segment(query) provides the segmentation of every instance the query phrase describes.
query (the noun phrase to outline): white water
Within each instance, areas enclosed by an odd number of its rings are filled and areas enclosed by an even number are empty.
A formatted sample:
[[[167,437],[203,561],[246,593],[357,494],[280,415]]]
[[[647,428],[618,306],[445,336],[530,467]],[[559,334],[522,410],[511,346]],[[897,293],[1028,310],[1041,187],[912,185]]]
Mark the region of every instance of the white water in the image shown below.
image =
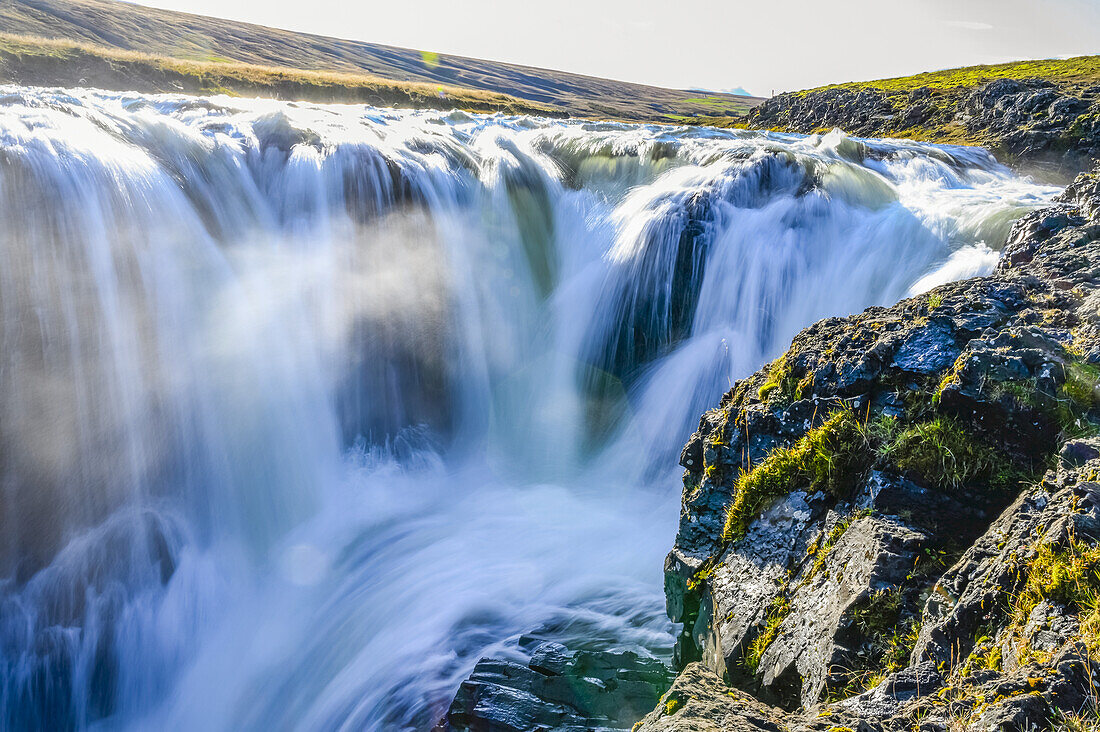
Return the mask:
[[[6,89],[0,98],[0,578],[0,727],[182,729],[424,729],[434,723],[475,661],[487,652],[511,652],[520,633],[667,653],[672,641],[663,613],[661,562],[674,537],[680,494],[676,453],[701,413],[733,382],[782,350],[798,329],[824,316],[848,313],[990,269],[1012,219],[1056,192],[1015,178],[980,151],[901,143],[680,128],[595,124],[250,101]]]

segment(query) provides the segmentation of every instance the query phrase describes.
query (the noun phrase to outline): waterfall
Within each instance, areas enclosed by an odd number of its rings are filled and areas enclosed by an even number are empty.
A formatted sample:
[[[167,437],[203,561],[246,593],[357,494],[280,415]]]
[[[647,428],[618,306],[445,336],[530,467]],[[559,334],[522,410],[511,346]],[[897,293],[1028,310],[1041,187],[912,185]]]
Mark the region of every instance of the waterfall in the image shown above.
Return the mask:
[[[981,150],[829,135],[805,137],[732,130],[567,121],[248,100],[9,88],[0,86],[0,725],[6,729],[426,729],[438,720],[461,680],[484,653],[514,653],[523,633],[664,655],[672,636],[663,612],[661,561],[674,536],[680,491],[675,455],[697,419],[730,385],[785,349],[793,334],[816,319],[891,303],[946,281],[991,271],[1012,221],[1057,192],[1013,175]]]

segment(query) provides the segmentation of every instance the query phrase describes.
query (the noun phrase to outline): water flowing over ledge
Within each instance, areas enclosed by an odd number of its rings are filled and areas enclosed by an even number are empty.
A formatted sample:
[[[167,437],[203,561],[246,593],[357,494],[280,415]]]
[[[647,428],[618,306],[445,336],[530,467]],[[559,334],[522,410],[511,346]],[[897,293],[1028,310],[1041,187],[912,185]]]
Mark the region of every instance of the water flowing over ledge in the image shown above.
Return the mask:
[[[0,335],[3,345],[0,373],[0,703],[6,727],[152,726],[213,729],[425,728],[438,719],[458,682],[488,649],[514,653],[517,635],[530,631],[667,655],[672,642],[661,595],[661,559],[675,532],[679,491],[674,458],[700,412],[817,318],[851,312],[992,269],[1012,221],[1057,193],[1014,176],[978,149],[820,137],[258,102],[4,88],[0,88]]]

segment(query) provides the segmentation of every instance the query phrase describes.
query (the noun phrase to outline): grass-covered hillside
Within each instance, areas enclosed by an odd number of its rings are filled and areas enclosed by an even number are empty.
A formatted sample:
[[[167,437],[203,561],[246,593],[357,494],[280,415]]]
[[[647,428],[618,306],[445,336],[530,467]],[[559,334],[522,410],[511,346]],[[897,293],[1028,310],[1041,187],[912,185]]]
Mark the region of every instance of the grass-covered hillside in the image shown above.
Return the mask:
[[[503,94],[420,82],[394,82],[363,74],[315,71],[240,63],[185,60],[76,42],[0,34],[0,79],[8,83],[67,87],[86,86],[114,90],[255,96],[326,102],[358,102],[387,106],[448,109],[458,108],[481,112],[501,112],[521,114],[563,115],[562,111],[549,105],[536,103]]]
[[[922,73],[914,75],[866,82],[853,82],[830,85],[797,93],[804,95],[828,89],[872,89],[881,91],[906,94],[923,87],[942,92],[972,90],[986,83],[1001,79],[1022,80],[1040,78],[1054,83],[1062,89],[1079,91],[1100,83],[1100,56],[1085,56],[1062,60],[1044,60],[1022,61],[993,65],[982,65]]]
[[[134,5],[114,0],[1,0],[0,5],[0,32],[86,44],[83,60],[94,66],[118,66],[122,63],[104,50],[137,52],[161,57],[152,65],[179,70],[184,63],[206,80],[214,79],[228,91],[242,93],[321,94],[304,99],[361,101],[365,87],[389,83],[394,99],[382,94],[382,103],[399,103],[401,95],[422,100],[423,84],[435,91],[442,84],[454,100],[457,89],[465,89],[471,100],[479,93],[506,95],[526,101],[533,108],[545,108],[573,116],[641,121],[681,122],[703,117],[741,115],[763,100],[757,98],[669,89],[530,67],[281,30],[257,25]],[[35,79],[42,84],[71,84],[70,76],[44,53],[0,70],[0,82]],[[125,73],[140,72],[127,88],[160,80],[157,70],[130,65],[117,71],[104,70],[99,85],[118,89]],[[309,76],[300,88],[283,76],[307,77],[305,72],[325,72],[324,81]],[[265,80],[260,90],[237,79],[259,75]],[[171,79],[193,91],[187,80]],[[86,54],[103,57],[98,64]],[[346,80],[349,90],[339,97]],[[352,73],[356,79],[337,76]]]

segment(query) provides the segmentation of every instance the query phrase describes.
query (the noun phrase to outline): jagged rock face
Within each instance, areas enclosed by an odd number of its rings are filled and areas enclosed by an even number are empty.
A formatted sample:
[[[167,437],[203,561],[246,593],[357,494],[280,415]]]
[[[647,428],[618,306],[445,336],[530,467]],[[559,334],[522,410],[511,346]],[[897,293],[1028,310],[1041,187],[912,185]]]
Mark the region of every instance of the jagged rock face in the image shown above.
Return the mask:
[[[669,616],[684,625],[675,658],[686,669],[679,691],[706,696],[715,682],[699,665],[768,704],[795,712],[785,716],[774,710],[760,715],[760,726],[704,725],[692,716],[682,729],[830,729],[910,729],[917,720],[930,731],[964,723],[983,729],[1025,729],[1079,709],[1095,686],[1100,626],[1087,631],[1085,600],[1041,575],[1063,576],[1070,566],[1100,572],[1100,501],[1100,439],[1074,436],[1097,433],[1100,422],[1100,185],[1096,174],[1081,176],[1053,206],[1019,220],[995,275],[947,285],[889,308],[872,308],[854,317],[826,319],[799,333],[786,356],[731,389],[683,449],[684,489],[679,533],[664,567]],[[671,716],[657,708],[640,729],[665,729],[690,703]],[[732,703],[710,699],[703,706],[720,715]]]
[[[916,89],[910,93],[839,87],[803,93],[785,93],[772,98],[750,112],[747,120],[751,126],[807,133],[837,127],[858,135],[876,137],[931,135],[933,140],[948,134],[984,144],[1011,161],[1051,161],[1066,171],[1080,170],[1082,162],[1100,154],[1100,86],[1070,90],[1041,79],[1020,80],[1004,79],[987,83],[971,91]]]

